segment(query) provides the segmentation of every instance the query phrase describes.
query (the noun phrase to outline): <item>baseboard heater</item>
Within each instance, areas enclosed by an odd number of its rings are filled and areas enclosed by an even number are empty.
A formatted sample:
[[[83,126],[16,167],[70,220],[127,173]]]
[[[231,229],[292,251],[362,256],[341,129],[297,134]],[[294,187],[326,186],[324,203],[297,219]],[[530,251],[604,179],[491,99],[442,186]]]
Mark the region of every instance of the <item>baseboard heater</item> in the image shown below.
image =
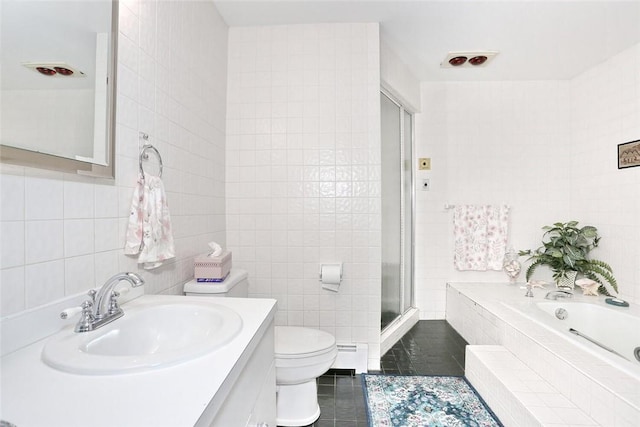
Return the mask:
[[[368,345],[361,343],[351,344],[353,343],[337,343],[338,353],[336,359],[331,369],[340,370],[355,370],[356,374],[367,372],[368,354]]]

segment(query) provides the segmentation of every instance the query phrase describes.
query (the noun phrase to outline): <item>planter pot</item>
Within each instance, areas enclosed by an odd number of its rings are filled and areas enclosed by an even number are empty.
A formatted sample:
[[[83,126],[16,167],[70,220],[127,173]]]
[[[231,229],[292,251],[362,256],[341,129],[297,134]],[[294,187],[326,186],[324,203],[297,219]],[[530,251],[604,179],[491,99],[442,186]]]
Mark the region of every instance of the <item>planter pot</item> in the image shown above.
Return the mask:
[[[564,276],[560,277],[556,282],[557,289],[558,288],[565,288],[574,289],[577,272],[575,271],[567,271]]]

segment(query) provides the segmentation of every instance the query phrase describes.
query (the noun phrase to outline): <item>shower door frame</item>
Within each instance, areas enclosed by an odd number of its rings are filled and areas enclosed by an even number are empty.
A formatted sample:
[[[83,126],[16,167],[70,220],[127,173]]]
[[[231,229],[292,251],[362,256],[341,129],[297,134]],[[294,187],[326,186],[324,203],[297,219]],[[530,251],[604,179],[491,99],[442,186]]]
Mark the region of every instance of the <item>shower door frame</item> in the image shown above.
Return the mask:
[[[403,318],[415,305],[415,284],[414,280],[415,276],[415,200],[415,174],[413,169],[415,154],[415,112],[410,109],[405,105],[389,90],[382,85],[379,92],[383,95],[399,108],[400,122],[400,154],[401,162],[400,169],[401,177],[404,178],[406,173],[405,169],[410,173],[410,202],[411,220],[409,225],[410,229],[408,236],[411,253],[408,260],[405,252],[405,244],[407,236],[406,229],[407,225],[404,220],[405,216],[405,204],[406,190],[404,185],[404,179],[401,179],[402,184],[400,189],[402,202],[401,211],[401,270],[400,279],[401,283],[400,290],[400,314],[388,324],[381,328],[381,332],[388,330],[398,324]],[[405,112],[411,117],[410,139],[411,156],[407,161],[405,157],[406,138],[405,133]],[[410,281],[411,295],[407,305],[405,288],[406,272],[405,265],[407,261],[410,263],[410,272],[411,276]],[[404,162],[409,161],[409,168],[405,167]]]

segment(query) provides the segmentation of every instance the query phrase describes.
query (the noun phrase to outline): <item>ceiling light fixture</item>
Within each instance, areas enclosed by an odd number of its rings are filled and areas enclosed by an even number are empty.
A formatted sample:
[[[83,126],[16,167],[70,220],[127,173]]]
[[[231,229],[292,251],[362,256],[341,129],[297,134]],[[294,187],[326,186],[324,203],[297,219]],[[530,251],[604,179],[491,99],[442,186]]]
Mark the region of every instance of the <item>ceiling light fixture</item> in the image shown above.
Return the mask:
[[[449,64],[450,64],[455,67],[463,65],[467,60],[467,57],[465,56],[457,56],[452,58],[448,60]]]
[[[56,74],[56,71],[50,68],[46,67],[36,67],[35,69],[40,73],[47,76],[51,76]]]
[[[482,55],[478,55],[469,59],[469,63],[474,66],[476,66],[483,65],[487,60],[487,56]]]
[[[496,51],[458,51],[454,52],[449,52],[441,64],[441,68],[476,68],[485,66],[500,52]]]
[[[85,77],[84,72],[64,62],[24,62],[20,65],[46,76],[59,78],[66,77]]]
[[[55,68],[54,66],[54,70],[58,73],[65,76],[69,76],[74,74],[74,71],[69,69],[65,67],[56,66]]]

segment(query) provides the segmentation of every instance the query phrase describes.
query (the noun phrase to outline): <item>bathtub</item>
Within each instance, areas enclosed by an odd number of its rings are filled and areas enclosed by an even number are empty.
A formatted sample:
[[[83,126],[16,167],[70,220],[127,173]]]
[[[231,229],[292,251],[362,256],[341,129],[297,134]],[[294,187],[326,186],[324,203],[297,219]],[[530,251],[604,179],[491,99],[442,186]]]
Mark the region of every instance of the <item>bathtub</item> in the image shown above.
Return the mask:
[[[469,344],[501,346],[512,354],[559,393],[602,426],[640,426],[640,364],[634,356],[634,349],[640,345],[640,304],[632,304],[629,308],[611,306],[605,303],[605,297],[582,296],[578,290],[570,300],[551,301],[544,298],[549,289],[535,289],[533,298],[525,297],[525,290],[520,287],[501,283],[456,282],[447,284],[446,319],[463,337]],[[564,320],[557,319],[556,312],[559,308],[567,312]],[[571,328],[582,335],[571,333]]]
[[[565,300],[550,301],[546,300],[529,304],[515,304],[511,302],[502,302],[508,307],[522,313],[527,317],[545,326],[610,364],[621,369],[640,380],[640,318],[626,308],[607,305],[601,300],[593,302],[563,301]]]

